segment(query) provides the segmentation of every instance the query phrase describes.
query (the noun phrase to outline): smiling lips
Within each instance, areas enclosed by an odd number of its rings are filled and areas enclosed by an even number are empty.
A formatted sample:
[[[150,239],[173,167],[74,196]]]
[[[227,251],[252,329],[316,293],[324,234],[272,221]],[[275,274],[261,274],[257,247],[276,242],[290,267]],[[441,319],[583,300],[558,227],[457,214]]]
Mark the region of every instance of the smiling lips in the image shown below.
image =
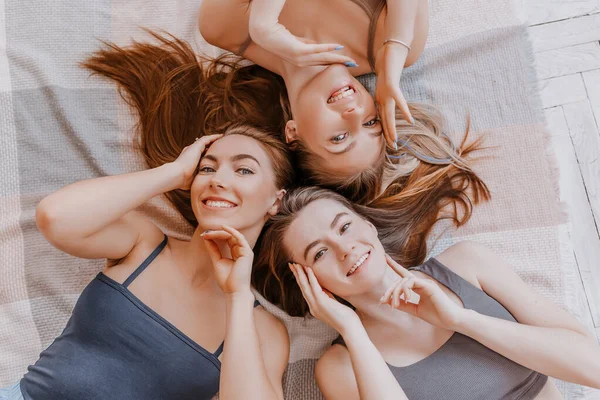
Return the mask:
[[[215,209],[230,209],[238,206],[236,204],[225,199],[212,197],[202,200],[202,203],[206,205],[207,207]]]
[[[344,86],[344,87],[340,89],[335,92],[328,98],[327,103],[331,104],[337,101],[350,96],[356,93],[356,90],[351,86]]]
[[[371,251],[369,251],[359,258],[355,264],[351,267],[346,276],[349,276],[353,274],[369,257],[371,253]]]

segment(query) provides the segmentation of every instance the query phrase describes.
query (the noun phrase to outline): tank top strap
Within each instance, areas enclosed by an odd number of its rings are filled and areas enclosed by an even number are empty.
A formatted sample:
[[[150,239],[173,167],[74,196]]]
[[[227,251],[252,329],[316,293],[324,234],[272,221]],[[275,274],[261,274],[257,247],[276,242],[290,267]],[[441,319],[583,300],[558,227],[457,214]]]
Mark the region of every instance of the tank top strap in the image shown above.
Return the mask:
[[[218,349],[213,353],[216,358],[217,358],[222,354],[224,347],[224,340],[220,345]],[[253,306],[255,308],[260,305],[260,303],[259,301],[255,299]]]
[[[148,266],[158,255],[164,248],[167,245],[168,239],[167,235],[164,235],[164,239],[133,273],[129,276],[123,284],[126,289]]]
[[[420,266],[408,268],[412,271],[416,270],[423,273],[433,278],[445,286],[460,298],[463,303],[466,307],[465,298],[465,294],[471,287],[477,290],[477,288],[434,258],[431,258]]]

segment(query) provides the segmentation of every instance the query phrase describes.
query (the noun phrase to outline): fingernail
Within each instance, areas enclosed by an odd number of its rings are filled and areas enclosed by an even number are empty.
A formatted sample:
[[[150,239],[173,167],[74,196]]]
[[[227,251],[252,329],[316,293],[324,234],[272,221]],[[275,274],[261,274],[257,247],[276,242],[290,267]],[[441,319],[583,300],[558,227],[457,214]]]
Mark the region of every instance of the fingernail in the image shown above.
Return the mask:
[[[394,147],[396,151],[398,150],[398,146],[397,143],[394,143]]]
[[[346,61],[345,63],[344,61],[344,65],[348,67],[359,67],[357,66],[359,65],[354,62],[350,61]]]
[[[415,121],[413,117],[411,115],[411,122],[413,126],[415,125]]]
[[[343,48],[345,47],[341,45],[338,45],[338,46],[333,49],[337,51],[344,49]]]
[[[212,231],[213,230],[206,230],[200,235],[202,236]]]

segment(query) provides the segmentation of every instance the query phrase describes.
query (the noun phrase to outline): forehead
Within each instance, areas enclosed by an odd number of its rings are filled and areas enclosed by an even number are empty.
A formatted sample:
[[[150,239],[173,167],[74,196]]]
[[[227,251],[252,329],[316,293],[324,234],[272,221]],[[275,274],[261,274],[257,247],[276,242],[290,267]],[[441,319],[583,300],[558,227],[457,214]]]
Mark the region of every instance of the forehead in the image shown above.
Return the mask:
[[[219,159],[226,159],[238,154],[249,154],[256,158],[262,166],[270,165],[270,159],[267,153],[258,140],[244,135],[235,134],[222,137],[210,145],[206,152],[206,155],[211,155]]]
[[[294,259],[299,260],[302,258],[304,250],[309,244],[325,235],[331,229],[330,225],[337,214],[343,211],[353,216],[353,212],[337,201],[328,199],[320,199],[311,203],[299,212],[297,216],[291,224],[284,236],[284,243]]]

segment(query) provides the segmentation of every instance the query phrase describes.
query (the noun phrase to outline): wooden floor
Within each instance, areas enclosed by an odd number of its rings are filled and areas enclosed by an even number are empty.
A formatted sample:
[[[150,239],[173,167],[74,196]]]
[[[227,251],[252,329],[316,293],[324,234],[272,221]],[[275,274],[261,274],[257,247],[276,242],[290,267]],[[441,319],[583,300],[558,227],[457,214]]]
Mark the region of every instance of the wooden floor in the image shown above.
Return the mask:
[[[581,278],[597,335],[600,341],[600,114],[600,0],[523,0],[522,6],[530,28],[530,34],[534,49],[541,96],[560,169],[561,198],[567,204],[572,226],[572,242]]]

